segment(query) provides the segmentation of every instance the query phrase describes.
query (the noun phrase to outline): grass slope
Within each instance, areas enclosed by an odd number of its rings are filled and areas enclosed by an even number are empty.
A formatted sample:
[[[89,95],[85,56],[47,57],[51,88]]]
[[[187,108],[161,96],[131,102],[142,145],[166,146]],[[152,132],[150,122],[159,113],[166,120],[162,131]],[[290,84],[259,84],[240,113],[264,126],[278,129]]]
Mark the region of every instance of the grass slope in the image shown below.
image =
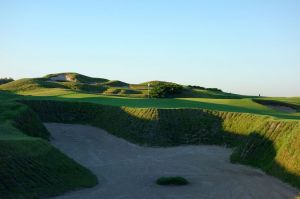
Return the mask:
[[[100,83],[107,82],[110,80],[103,78],[97,78],[91,77],[76,73],[68,72],[70,73],[63,73],[49,74],[43,77],[46,78],[48,80],[49,80],[53,77],[56,77],[60,75],[67,75],[71,81],[71,82],[84,83]]]
[[[90,77],[76,73],[58,73],[56,74],[51,74],[47,75],[42,78],[38,78],[22,79],[11,82],[2,86],[0,84],[0,90],[4,90],[13,92],[21,94],[28,94],[32,92],[38,93],[39,90],[47,88],[66,89],[80,91],[80,92],[95,93],[100,94],[100,93],[108,95],[112,93],[112,95],[124,96],[137,97],[148,97],[148,83],[150,83],[150,89],[154,86],[160,84],[165,84],[170,82],[158,81],[152,81],[139,84],[130,84],[117,80],[110,80],[102,78],[96,78]],[[179,94],[173,97],[206,98],[231,99],[240,99],[246,97],[241,95],[233,94],[215,90],[201,89],[196,89],[185,85],[183,93]],[[108,91],[115,89],[121,89],[121,92],[116,92],[114,93]],[[55,78],[56,82],[55,80],[51,78]]]
[[[8,91],[18,93],[40,89],[45,88],[68,88],[60,84],[58,84],[54,82],[47,82],[46,79],[42,78],[24,78],[26,79],[22,79],[10,82],[6,84],[0,85],[0,90]]]
[[[88,170],[75,162],[50,145],[48,141],[50,135],[39,119],[33,111],[24,105],[8,100],[10,94],[2,95],[0,107],[0,193],[1,199],[13,199],[17,198],[26,199],[33,199],[52,196],[60,194],[70,190],[82,187],[91,187],[97,183],[96,177]]]

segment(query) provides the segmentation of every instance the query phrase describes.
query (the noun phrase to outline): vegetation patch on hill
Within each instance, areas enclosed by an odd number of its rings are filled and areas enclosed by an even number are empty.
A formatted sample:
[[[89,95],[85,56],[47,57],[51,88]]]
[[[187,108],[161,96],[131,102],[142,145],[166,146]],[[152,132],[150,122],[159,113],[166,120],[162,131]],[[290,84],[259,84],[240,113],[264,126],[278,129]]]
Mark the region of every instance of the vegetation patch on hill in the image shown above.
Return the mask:
[[[26,79],[22,79],[14,81],[1,85],[0,86],[0,90],[2,90],[14,92],[18,93],[21,92],[34,90],[44,88],[68,88],[60,84],[53,82],[49,82],[45,80],[47,79],[41,78],[24,78]]]
[[[0,78],[0,85],[3,84],[4,84],[14,81],[14,79],[10,78]]]

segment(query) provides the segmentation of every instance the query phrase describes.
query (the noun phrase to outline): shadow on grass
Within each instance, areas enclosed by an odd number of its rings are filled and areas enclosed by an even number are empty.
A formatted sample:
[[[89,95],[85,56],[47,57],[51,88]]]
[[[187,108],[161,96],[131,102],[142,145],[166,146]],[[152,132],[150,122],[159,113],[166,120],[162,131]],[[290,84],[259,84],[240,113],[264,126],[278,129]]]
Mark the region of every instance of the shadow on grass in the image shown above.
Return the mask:
[[[238,163],[260,168],[267,173],[274,176],[279,178],[284,181],[300,189],[300,176],[294,173],[289,171],[285,168],[276,160],[277,152],[274,145],[273,141],[272,141],[256,132],[253,132],[244,139],[241,144],[236,147],[231,156],[231,162]]]

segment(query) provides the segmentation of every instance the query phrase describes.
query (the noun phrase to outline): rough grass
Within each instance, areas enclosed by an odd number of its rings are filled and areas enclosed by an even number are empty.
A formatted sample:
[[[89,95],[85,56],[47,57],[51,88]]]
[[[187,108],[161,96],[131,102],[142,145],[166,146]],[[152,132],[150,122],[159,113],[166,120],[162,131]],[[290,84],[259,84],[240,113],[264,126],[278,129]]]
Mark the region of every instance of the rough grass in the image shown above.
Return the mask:
[[[68,88],[60,84],[53,82],[47,82],[46,79],[42,78],[25,78],[27,79],[22,79],[11,82],[6,84],[0,85],[0,90],[9,91],[18,93],[28,91],[45,88]]]
[[[156,184],[161,185],[178,185],[176,186],[180,185],[179,186],[190,184],[189,183],[185,178],[177,176],[173,177],[159,177],[161,178],[157,179]]]
[[[0,106],[0,199],[13,199],[17,198],[28,199],[33,199],[58,195],[70,190],[85,187],[91,187],[97,183],[96,177],[88,170],[75,162],[50,145],[47,140],[50,135],[37,116],[32,110],[25,106],[15,102],[2,99]]]
[[[46,141],[39,139],[26,138],[28,139],[8,139],[4,140],[0,139],[0,187],[0,194],[2,199],[12,199],[16,198],[33,199],[58,195],[70,190],[82,187],[91,187],[97,183],[96,177],[88,170],[84,168],[69,158],[53,147]]]
[[[79,91],[81,91],[91,93],[101,93],[107,89],[107,87],[101,86],[98,84],[85,84],[74,82],[60,82],[62,83],[57,83],[64,86],[68,89]]]
[[[110,95],[117,95],[122,96],[135,94],[136,95],[141,95],[142,93],[141,91],[130,89],[115,87],[111,87],[113,88],[109,88],[103,92],[103,94]]]
[[[127,87],[130,85],[128,83],[117,80],[111,80],[109,81],[101,84],[104,85],[114,87]]]

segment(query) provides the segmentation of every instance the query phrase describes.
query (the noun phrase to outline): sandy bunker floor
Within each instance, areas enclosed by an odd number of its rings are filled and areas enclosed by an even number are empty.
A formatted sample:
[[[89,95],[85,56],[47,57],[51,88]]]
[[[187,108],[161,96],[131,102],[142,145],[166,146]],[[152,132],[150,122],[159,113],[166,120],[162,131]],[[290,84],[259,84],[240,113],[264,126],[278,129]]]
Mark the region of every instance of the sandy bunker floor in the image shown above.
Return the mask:
[[[266,175],[259,170],[240,165],[230,164],[229,157],[231,153],[230,149],[214,146],[188,146],[165,148],[157,148],[141,147],[130,143],[122,139],[117,138],[100,129],[88,126],[78,125],[47,123],[46,126],[53,136],[52,144],[71,157],[94,172],[97,176],[100,184],[93,188],[70,192],[62,196],[56,197],[56,199],[169,199],[231,198],[245,199],[250,198],[293,198],[299,191],[273,177]],[[155,180],[161,176],[169,176],[178,175],[187,178],[191,183],[190,185],[181,187],[167,187],[156,185]]]

